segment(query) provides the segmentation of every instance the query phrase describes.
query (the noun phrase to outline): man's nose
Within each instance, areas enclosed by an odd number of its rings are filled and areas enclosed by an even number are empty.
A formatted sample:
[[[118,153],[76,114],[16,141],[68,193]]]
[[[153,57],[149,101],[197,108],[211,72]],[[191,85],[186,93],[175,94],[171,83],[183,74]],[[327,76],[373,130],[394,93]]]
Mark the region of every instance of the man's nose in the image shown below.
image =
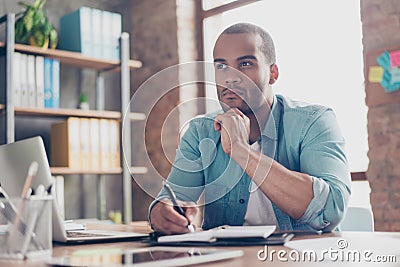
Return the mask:
[[[225,78],[225,81],[226,85],[230,85],[237,84],[242,82],[242,79],[238,71],[230,71]]]

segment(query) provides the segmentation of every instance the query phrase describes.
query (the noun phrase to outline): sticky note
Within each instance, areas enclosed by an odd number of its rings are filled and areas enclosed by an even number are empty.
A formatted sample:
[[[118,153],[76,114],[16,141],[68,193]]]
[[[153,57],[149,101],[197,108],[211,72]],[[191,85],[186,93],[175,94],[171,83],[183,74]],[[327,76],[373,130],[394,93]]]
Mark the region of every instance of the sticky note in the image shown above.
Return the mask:
[[[377,59],[377,63],[383,68],[385,69],[389,68],[391,63],[390,62],[390,57],[389,52],[386,51],[380,55]]]
[[[400,51],[398,50],[396,51],[394,51],[389,53],[391,66],[393,67],[396,66],[400,66]]]
[[[385,92],[392,92],[398,90],[400,87],[400,83],[393,83],[392,80],[392,76],[391,71],[387,70],[385,70],[381,81],[380,83],[383,88],[384,88]]]
[[[377,83],[381,82],[384,73],[384,69],[382,67],[378,66],[370,66],[369,71],[368,79],[370,81],[368,82],[375,83],[373,82]]]
[[[393,67],[388,70],[391,76],[390,81],[391,84],[400,83],[400,69],[397,67]]]
[[[385,92],[393,92],[399,90],[400,86],[400,84],[397,85],[396,84],[392,85],[384,86]]]

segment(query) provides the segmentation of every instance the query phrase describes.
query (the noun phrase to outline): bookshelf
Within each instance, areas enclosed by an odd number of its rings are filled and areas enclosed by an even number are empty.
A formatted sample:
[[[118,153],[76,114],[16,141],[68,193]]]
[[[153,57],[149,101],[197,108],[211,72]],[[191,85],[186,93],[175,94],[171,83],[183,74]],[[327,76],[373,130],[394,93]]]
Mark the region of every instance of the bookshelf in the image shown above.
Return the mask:
[[[20,107],[15,107],[14,110],[16,115],[32,116],[53,117],[70,117],[97,118],[112,119],[121,120],[121,112],[113,111],[88,110],[72,109],[61,109],[63,108],[57,109],[40,108]],[[140,113],[131,112],[129,115],[131,120],[143,120],[146,118],[144,114]],[[1,104],[0,109],[1,111]]]
[[[0,128],[7,144],[15,141],[15,128],[19,126],[15,124],[15,117],[28,117],[34,119],[38,118],[47,119],[76,117],[85,118],[93,118],[117,120],[122,125],[122,115],[129,103],[130,95],[130,71],[142,67],[141,61],[130,59],[129,52],[129,34],[123,32],[120,39],[121,60],[106,60],[85,56],[80,53],[54,49],[43,49],[27,45],[15,44],[14,39],[14,34],[15,14],[10,13],[0,18],[0,23],[6,24],[6,42],[0,42],[0,51],[2,56],[5,56],[5,63],[3,69],[5,72],[5,87],[1,93],[0,113],[4,118],[4,124]],[[61,65],[65,65],[81,69],[88,68],[97,71],[96,79],[103,79],[102,73],[109,71],[120,73],[121,83],[121,93],[120,91],[121,104],[120,111],[67,109],[61,108],[54,109],[26,107],[14,107],[12,96],[13,81],[12,56],[14,52],[18,52],[58,59]],[[124,140],[124,152],[125,157],[122,156],[122,135],[130,136],[132,126],[128,124],[121,128],[120,142],[121,168],[116,168],[96,170],[74,169],[66,167],[51,167],[51,171],[53,175],[73,175],[92,174],[98,176],[98,205],[100,217],[104,217],[106,213],[104,199],[100,196],[104,194],[104,175],[118,175],[122,176],[124,220],[128,224],[132,219],[132,207],[131,188],[132,184],[131,173],[146,173],[148,168],[139,166],[131,166],[131,161],[130,140]],[[144,120],[146,116],[140,113],[130,112],[128,115],[131,120]],[[104,100],[104,88],[96,88],[96,97]],[[95,84],[103,84],[101,80]]]
[[[122,168],[104,169],[98,171],[92,170],[80,170],[72,169],[65,167],[51,167],[51,173],[55,175],[59,175],[66,174],[64,175],[81,174],[121,174],[122,172]],[[142,167],[131,167],[131,169],[140,168]]]
[[[96,70],[101,71],[111,70],[120,71],[121,66],[121,62],[117,60],[106,60],[95,58],[89,57],[76,52],[72,52],[63,50],[51,49],[44,49],[27,45],[19,44],[15,44],[14,51],[19,52],[44,56],[59,59],[61,64],[65,64],[70,66],[82,68],[88,68]],[[142,63],[138,60],[134,60],[128,59],[128,65],[130,69],[136,69],[142,67]],[[5,48],[6,46],[5,42],[0,42],[0,48]]]
[[[122,168],[104,169],[100,171],[88,170],[76,170],[68,168],[62,167],[51,167],[51,173],[56,175],[67,174],[121,174],[122,172]],[[134,166],[130,168],[131,173],[140,174],[146,174],[148,171],[147,167],[141,166]]]

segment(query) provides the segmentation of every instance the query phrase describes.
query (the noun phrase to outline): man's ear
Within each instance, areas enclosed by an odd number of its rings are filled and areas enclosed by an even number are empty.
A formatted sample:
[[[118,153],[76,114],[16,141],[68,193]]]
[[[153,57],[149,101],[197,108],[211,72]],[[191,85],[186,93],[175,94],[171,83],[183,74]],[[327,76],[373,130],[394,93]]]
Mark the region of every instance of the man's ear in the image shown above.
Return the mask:
[[[270,67],[270,77],[269,84],[271,84],[271,85],[275,83],[279,76],[279,70],[277,65],[276,64],[272,64]]]

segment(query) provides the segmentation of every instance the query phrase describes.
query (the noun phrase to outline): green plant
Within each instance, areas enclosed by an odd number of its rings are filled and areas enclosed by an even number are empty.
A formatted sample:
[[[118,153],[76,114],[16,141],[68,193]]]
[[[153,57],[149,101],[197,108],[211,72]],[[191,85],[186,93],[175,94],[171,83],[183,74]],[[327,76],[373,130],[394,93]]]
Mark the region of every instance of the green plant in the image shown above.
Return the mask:
[[[15,25],[15,40],[17,43],[28,44],[41,47],[46,48],[50,45],[51,48],[56,48],[58,40],[58,36],[57,32],[53,26],[48,20],[46,12],[43,8],[47,0],[35,0],[33,4],[29,4],[22,2],[17,3],[27,9],[22,13],[22,16],[17,19]]]

